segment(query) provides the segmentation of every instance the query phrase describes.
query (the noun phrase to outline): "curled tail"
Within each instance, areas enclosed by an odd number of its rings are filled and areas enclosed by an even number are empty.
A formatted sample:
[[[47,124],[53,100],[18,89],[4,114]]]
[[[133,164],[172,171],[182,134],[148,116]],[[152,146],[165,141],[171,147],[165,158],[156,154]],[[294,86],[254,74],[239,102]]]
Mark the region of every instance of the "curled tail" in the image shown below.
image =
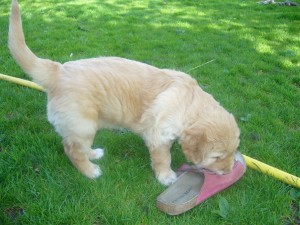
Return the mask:
[[[26,44],[22,26],[22,22],[21,17],[19,6],[17,0],[12,0],[11,13],[10,17],[9,30],[9,38],[8,45],[11,53],[14,58],[23,70],[32,77],[34,81],[41,85],[46,89],[50,87],[54,84],[57,77],[61,68],[61,64],[50,60],[39,58],[30,50]]]

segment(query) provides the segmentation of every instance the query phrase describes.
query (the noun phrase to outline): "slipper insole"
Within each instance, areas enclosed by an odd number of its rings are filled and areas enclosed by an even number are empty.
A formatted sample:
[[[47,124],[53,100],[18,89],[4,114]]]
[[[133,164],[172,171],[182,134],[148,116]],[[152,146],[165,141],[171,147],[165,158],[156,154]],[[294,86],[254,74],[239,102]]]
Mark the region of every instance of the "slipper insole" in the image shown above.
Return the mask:
[[[183,204],[197,197],[198,196],[203,184],[204,180],[204,175],[201,173],[185,173],[180,176],[176,182],[172,185],[164,192],[159,196],[157,200],[166,204],[171,205],[178,205]]]

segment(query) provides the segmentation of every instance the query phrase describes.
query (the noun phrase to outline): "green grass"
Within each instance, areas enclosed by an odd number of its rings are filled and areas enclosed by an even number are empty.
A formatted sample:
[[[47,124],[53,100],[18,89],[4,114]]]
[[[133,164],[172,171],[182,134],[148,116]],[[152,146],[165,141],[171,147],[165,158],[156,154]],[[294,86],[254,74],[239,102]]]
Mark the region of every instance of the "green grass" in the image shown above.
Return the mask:
[[[300,22],[299,7],[283,7],[271,5],[257,5],[256,1],[232,0],[198,1],[194,0],[170,1],[91,0],[85,1],[47,0],[20,0],[27,43],[37,55],[62,62],[78,59],[99,56],[119,56],[144,62],[160,67],[177,69],[191,74],[207,92],[212,93],[221,104],[236,116],[241,130],[240,152],[296,175],[300,176]],[[170,217],[158,211],[155,206],[156,198],[165,188],[156,181],[151,170],[147,150],[142,140],[131,132],[100,131],[93,145],[106,148],[106,155],[99,163],[105,175],[95,181],[83,177],[71,164],[63,152],[61,140],[46,119],[46,97],[43,93],[0,80],[0,224],[199,224],[299,224],[300,191],[268,176],[249,169],[243,178],[232,187],[214,196],[192,210],[180,216]],[[11,57],[7,48],[7,33],[9,9],[9,1],[0,0],[0,73],[28,79]],[[185,161],[179,145],[174,144],[172,168],[177,167]],[[221,207],[224,200],[228,202],[225,209]],[[226,214],[219,215],[222,209]],[[201,65],[212,60],[209,64]]]

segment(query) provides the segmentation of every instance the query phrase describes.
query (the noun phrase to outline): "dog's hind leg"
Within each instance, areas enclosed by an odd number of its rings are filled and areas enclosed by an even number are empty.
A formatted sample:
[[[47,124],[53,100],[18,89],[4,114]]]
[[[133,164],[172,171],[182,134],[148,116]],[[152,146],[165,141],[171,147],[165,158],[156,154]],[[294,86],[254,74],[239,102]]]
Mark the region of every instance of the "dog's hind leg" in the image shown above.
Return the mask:
[[[66,154],[69,158],[74,166],[83,174],[88,177],[92,179],[99,177],[102,173],[99,166],[89,161],[92,159],[98,159],[102,157],[104,153],[102,149],[98,149],[92,150],[91,147],[96,131],[96,128],[90,120],[89,122],[85,120],[86,121],[77,121],[76,126],[72,125],[69,129],[64,128],[64,131],[66,131],[63,136],[63,140],[64,150]]]
[[[78,140],[77,138],[74,140],[68,138],[68,140],[64,140],[63,142],[64,146],[64,150],[66,154],[69,158],[74,166],[83,174],[88,177],[92,179],[99,177],[102,173],[99,166],[90,162],[90,156],[89,158],[90,152],[90,146],[88,146],[84,143],[85,141]]]

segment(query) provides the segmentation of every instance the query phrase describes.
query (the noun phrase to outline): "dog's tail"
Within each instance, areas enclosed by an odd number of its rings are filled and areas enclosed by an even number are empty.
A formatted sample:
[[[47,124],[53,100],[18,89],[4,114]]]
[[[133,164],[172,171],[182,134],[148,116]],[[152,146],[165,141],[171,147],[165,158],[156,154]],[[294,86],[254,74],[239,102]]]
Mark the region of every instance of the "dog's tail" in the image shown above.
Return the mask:
[[[21,14],[17,0],[12,0],[11,13],[10,17],[9,30],[9,38],[8,45],[11,53],[14,58],[23,70],[33,78],[33,80],[47,89],[53,85],[62,67],[60,63],[45,59],[39,58],[30,50],[26,44],[22,26]]]

